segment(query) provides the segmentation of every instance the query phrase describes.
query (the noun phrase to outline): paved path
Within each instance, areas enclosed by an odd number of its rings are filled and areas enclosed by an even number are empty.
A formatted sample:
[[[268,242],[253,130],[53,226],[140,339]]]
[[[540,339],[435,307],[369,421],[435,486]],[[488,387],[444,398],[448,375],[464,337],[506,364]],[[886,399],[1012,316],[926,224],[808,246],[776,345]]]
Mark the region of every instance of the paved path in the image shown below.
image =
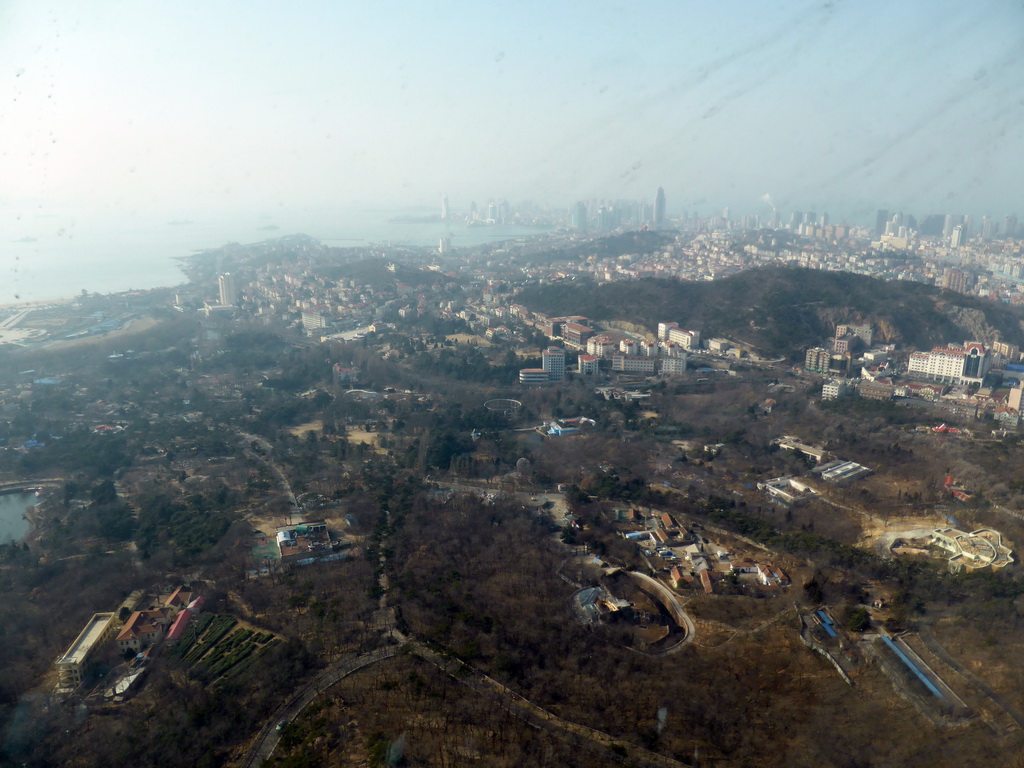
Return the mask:
[[[629,574],[636,579],[656,590],[661,597],[665,605],[678,625],[685,628],[685,637],[673,646],[655,655],[668,655],[676,653],[694,640],[696,636],[696,628],[691,618],[684,610],[678,598],[670,589],[660,582],[642,573],[634,571]]]
[[[53,486],[62,484],[66,480],[59,478],[44,478],[46,479],[23,480],[0,483],[0,493],[7,492],[15,492],[25,490],[33,490],[38,487],[45,486]]]
[[[609,749],[616,748],[631,765],[653,768],[689,768],[687,764],[648,750],[592,728],[563,719],[517,693],[490,677],[477,671],[473,667],[458,660],[443,655],[418,642],[412,642],[408,647],[416,655],[433,664],[456,680],[486,697],[497,700],[502,709],[531,725],[560,735],[575,738],[581,744],[585,742],[608,753]]]
[[[592,728],[561,718],[462,661],[443,654],[407,636],[396,627],[396,609],[388,604],[389,582],[386,572],[386,547],[382,546],[378,581],[381,591],[378,608],[374,613],[373,622],[386,645],[371,652],[337,661],[292,695],[271,717],[261,730],[240,765],[244,768],[257,768],[273,754],[280,740],[279,723],[292,721],[320,694],[345,677],[361,669],[394,656],[402,649],[408,650],[477,692],[497,702],[502,709],[532,726],[542,728],[559,736],[572,738],[582,746],[599,749],[607,756],[613,748],[629,765],[647,768],[690,768],[687,764],[656,753]],[[696,631],[691,619],[683,610],[675,595],[663,585],[640,573],[632,574],[647,582],[663,596],[676,621],[687,630],[686,638],[663,654],[673,653],[693,640]]]
[[[971,684],[981,691],[1021,728],[1024,728],[1024,714],[1008,703],[986,683],[960,664],[934,637],[927,626],[919,626],[917,633],[928,649]]]
[[[789,614],[791,608],[787,608],[780,611],[772,617],[762,622],[752,629],[738,629],[725,624],[721,622],[714,622],[724,628],[733,633],[728,639],[716,646],[705,646],[701,643],[701,647],[718,648],[724,647],[740,636],[755,634],[770,626],[785,616]]]
[[[299,505],[285,473],[272,459],[273,446],[263,438],[248,433],[238,432],[239,436],[244,440],[243,448],[247,456],[265,464],[277,477],[292,507],[293,513],[298,515],[300,511]],[[254,441],[264,452],[262,455],[253,450],[251,446]]]
[[[365,654],[340,660],[332,664],[315,678],[293,694],[291,698],[275,711],[273,715],[262,729],[240,765],[246,768],[256,768],[272,755],[280,740],[281,734],[276,725],[283,721],[291,722],[320,694],[348,675],[397,654],[399,649],[396,645],[377,649]]]

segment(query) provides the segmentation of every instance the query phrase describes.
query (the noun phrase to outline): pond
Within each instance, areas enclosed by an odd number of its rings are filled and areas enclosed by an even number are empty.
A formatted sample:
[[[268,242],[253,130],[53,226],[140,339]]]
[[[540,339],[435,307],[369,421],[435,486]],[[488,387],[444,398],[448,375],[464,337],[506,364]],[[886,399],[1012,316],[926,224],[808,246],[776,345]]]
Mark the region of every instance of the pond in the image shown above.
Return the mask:
[[[19,542],[23,540],[30,530],[30,522],[23,516],[26,510],[38,502],[38,498],[32,493],[14,493],[0,495],[0,544],[11,542]]]

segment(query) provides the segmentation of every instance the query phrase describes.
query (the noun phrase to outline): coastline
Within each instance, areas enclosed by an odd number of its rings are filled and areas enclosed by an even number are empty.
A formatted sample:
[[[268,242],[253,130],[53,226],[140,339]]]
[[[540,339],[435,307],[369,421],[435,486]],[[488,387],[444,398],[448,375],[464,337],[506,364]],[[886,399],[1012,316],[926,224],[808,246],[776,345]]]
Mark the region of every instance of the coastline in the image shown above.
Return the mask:
[[[35,238],[11,249],[9,255],[0,255],[0,273],[7,277],[0,289],[0,310],[5,310],[70,302],[80,297],[84,289],[89,295],[114,295],[138,290],[171,289],[190,283],[188,272],[182,268],[198,256],[218,251],[228,245],[246,246],[286,240],[302,233],[321,244],[355,247],[389,244],[437,249],[440,237],[451,237],[454,248],[476,246],[540,234],[559,228],[556,222],[473,225],[469,222],[441,220],[439,216],[424,215],[424,208],[397,208],[378,211],[322,210],[275,215],[276,220],[239,218],[228,220],[204,220],[181,215],[170,225],[165,217],[145,224],[135,220],[110,220],[93,224],[88,232],[78,231],[74,241],[55,238],[42,231],[29,233]]]

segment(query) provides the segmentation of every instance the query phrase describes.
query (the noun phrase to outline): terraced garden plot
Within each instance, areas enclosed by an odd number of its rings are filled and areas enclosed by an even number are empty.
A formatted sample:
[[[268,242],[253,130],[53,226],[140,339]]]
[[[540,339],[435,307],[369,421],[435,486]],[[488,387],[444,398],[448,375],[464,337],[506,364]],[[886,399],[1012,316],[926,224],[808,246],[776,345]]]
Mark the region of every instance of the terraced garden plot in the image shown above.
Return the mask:
[[[240,672],[257,656],[278,641],[274,634],[237,626],[238,620],[228,615],[204,614],[197,622],[193,631],[189,631],[175,650],[175,655],[181,659],[194,677],[208,684]]]

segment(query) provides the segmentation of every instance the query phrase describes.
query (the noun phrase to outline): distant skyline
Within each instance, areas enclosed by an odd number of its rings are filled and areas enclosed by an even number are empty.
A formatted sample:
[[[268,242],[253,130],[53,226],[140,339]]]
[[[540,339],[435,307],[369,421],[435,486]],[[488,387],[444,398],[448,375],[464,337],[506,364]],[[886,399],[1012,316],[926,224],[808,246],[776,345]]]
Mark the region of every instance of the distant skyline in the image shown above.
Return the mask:
[[[652,202],[658,186],[665,187],[668,215],[732,208],[735,214],[798,210],[830,211],[834,221],[873,223],[876,210],[1003,216],[1023,213],[1020,178],[1024,175],[1023,4],[944,2],[652,2],[641,7],[607,2],[439,3],[226,2],[170,4],[13,0],[0,6],[0,123],[5,129],[0,155],[0,221],[10,241],[26,234],[18,223],[48,215],[183,218],[278,215],[347,206],[439,207],[446,192],[453,212],[501,198],[567,206],[580,199],[628,198]]]

